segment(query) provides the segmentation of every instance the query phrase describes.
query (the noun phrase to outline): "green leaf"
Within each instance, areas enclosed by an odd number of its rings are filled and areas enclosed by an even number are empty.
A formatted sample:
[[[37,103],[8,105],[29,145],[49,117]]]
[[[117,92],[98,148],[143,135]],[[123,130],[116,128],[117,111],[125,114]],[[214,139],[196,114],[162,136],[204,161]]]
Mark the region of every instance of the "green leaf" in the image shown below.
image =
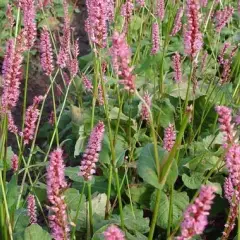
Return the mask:
[[[174,115],[175,109],[173,105],[171,103],[169,99],[165,98],[166,99],[161,99],[161,100],[156,102],[156,104],[153,104],[153,107],[154,117],[158,123],[159,124],[164,128],[168,127],[169,123],[175,122],[174,121]]]
[[[185,81],[184,82],[177,84],[173,82],[172,83],[167,85],[166,93],[167,93],[171,96],[176,98],[180,97],[183,101],[184,100],[186,99],[186,95],[188,87],[188,83],[189,82]],[[199,98],[199,97],[204,95],[204,93],[200,91],[199,87],[197,85],[196,89],[196,93],[194,95],[193,92],[193,88],[192,83],[189,89],[189,100],[193,100]]]
[[[72,180],[76,182],[80,182],[82,183],[84,181],[82,177],[78,175],[80,170],[79,171],[79,167],[67,167],[65,170],[65,176],[69,177]]]
[[[25,230],[29,224],[29,217],[27,215],[27,210],[22,208],[16,210],[14,216],[14,225],[13,230],[14,228],[13,236],[14,234],[14,239],[23,239]]]
[[[189,203],[189,199],[187,193],[185,192],[179,192],[175,191],[173,192],[172,203],[172,227],[176,226],[182,216],[183,211],[185,210]],[[160,196],[159,211],[157,222],[157,225],[164,229],[167,229],[168,225],[168,218],[170,201],[168,196],[162,191]],[[156,191],[152,194],[151,201],[151,209],[153,210],[155,206],[156,192]]]
[[[149,186],[151,185],[139,184],[133,184],[129,186],[130,194],[131,194],[131,198],[132,202],[138,203],[139,204],[143,206],[149,206],[150,198],[153,191],[153,188]],[[129,192],[127,189],[126,193],[129,198]]]
[[[69,209],[71,209],[75,211],[77,210],[79,204],[80,198],[81,197],[79,191],[73,188],[71,188],[67,189],[64,193],[65,199],[65,201]],[[83,203],[84,203],[86,199],[85,194],[82,198],[82,203],[81,201],[80,209],[83,208]]]
[[[74,153],[74,157],[78,156],[83,150],[85,138],[84,133],[84,126],[82,126],[84,125],[80,126],[79,131],[79,137],[77,141],[76,141]]]
[[[37,224],[33,224],[26,228],[26,229],[24,233],[24,240],[50,240],[52,239],[50,235],[47,231],[43,230],[42,227],[41,227]]]
[[[149,218],[144,218],[143,215],[143,210],[139,209],[133,208],[133,212],[130,205],[126,205],[123,210],[124,220],[125,227],[129,230],[135,232],[133,231],[137,231],[141,233],[147,233],[149,230]]]
[[[154,148],[153,144],[147,144],[141,151],[141,153],[137,162],[137,167],[138,173],[141,178],[143,178],[144,182],[148,183],[153,186],[159,189],[163,188],[162,187],[159,183],[158,179],[154,153]],[[167,180],[167,184],[173,184],[176,180],[178,176],[178,169],[175,161],[174,161],[169,173]],[[163,163],[167,156],[168,152],[162,148],[158,146],[158,154],[160,166]]]
[[[10,181],[7,185],[7,198],[8,208],[11,209],[15,204],[18,198],[18,190],[17,179],[16,175],[13,175]]]
[[[191,175],[192,176],[189,176],[185,174],[182,175],[182,180],[185,186],[189,188],[190,189],[197,189],[201,186],[203,179],[203,173],[196,172],[192,172]]]

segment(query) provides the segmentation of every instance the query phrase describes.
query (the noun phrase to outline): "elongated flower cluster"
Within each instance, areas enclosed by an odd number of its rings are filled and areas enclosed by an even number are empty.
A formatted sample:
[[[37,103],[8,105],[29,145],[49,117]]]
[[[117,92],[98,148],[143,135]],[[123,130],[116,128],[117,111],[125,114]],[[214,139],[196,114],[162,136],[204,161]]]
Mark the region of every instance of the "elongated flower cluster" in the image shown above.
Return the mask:
[[[84,73],[82,76],[82,78],[84,87],[87,92],[92,92],[93,87],[92,83]]]
[[[14,19],[12,11],[12,6],[9,4],[7,4],[6,16],[8,20],[9,24],[11,28],[14,26]]]
[[[104,104],[104,98],[102,86],[103,85],[99,84],[98,89],[98,102],[100,106],[103,106]]]
[[[156,9],[156,16],[157,16],[159,17],[161,21],[163,21],[165,14],[165,5],[164,0],[157,0]]]
[[[194,0],[187,0],[187,5],[186,3],[187,9],[187,25],[185,25],[184,34],[184,45],[185,53],[191,57],[192,60],[195,57],[202,47],[203,43],[202,38],[202,34],[200,31],[200,24],[199,9],[200,9],[198,1]]]
[[[34,137],[35,132],[36,128],[36,124],[38,119],[39,113],[39,109],[37,108],[39,104],[43,99],[43,96],[37,96],[39,97],[34,97],[33,104],[27,108],[25,117],[25,121],[24,125],[25,127],[22,134],[21,132],[22,137],[23,135],[24,143],[25,145],[30,143],[30,142]]]
[[[176,16],[175,17],[173,28],[171,34],[171,36],[174,36],[181,30],[182,26],[182,21],[183,11],[183,7],[180,7],[177,12]]]
[[[14,45],[14,40],[10,39],[7,43],[5,56],[4,58],[2,70],[3,78],[3,83],[2,104],[2,110],[6,111],[11,109],[16,106],[16,105],[18,101],[20,92],[19,90],[20,84],[21,70],[21,66],[23,59],[22,55]]]
[[[173,147],[175,143],[176,138],[176,134],[175,129],[173,124],[169,124],[169,125],[164,131],[163,148],[167,150],[169,153]]]
[[[159,27],[157,22],[155,22],[154,24],[153,22],[152,29],[152,47],[151,54],[154,55],[158,53],[160,49],[160,42],[159,31]]]
[[[106,3],[107,1],[106,5],[106,9],[107,19],[109,23],[113,22],[114,20],[114,7],[115,9],[114,2],[116,1],[112,0],[107,0]]]
[[[131,18],[133,14],[134,6],[132,2],[132,0],[127,0],[125,4],[122,5],[121,10],[121,14],[124,18],[124,28],[123,32],[126,33],[128,28],[128,26],[130,22]]]
[[[202,234],[208,222],[207,217],[211,208],[211,206],[213,202],[215,189],[211,186],[202,186],[198,198],[196,198],[193,204],[189,205],[184,214],[184,219],[181,226],[181,236],[176,238],[178,239],[176,240],[188,240],[192,239],[193,236],[196,235]]]
[[[149,121],[150,119],[150,114],[149,110],[151,107],[151,99],[149,94],[147,93],[149,92],[145,92],[143,98],[145,102],[146,103],[142,103],[141,110],[141,114],[140,112],[141,118],[142,120]],[[147,107],[146,105],[147,103]]]
[[[114,225],[110,225],[112,226],[109,226],[103,234],[105,239],[106,240],[125,240],[125,236],[123,232],[116,226]]]
[[[205,68],[207,63],[208,53],[207,51],[204,51],[204,53],[202,57],[201,68],[202,73],[204,73]]]
[[[119,83],[123,84],[125,89],[131,93],[134,93],[135,89],[135,77],[132,72],[133,68],[129,66],[131,59],[131,51],[125,39],[125,35],[123,34],[119,34],[118,32],[114,32],[112,39],[112,46],[110,50],[110,52],[112,59],[113,67],[117,74],[122,78],[119,82]]]
[[[207,7],[208,1],[209,0],[200,0],[200,3],[201,7]]]
[[[90,41],[95,44],[99,47],[101,48],[105,48],[106,46],[107,32],[107,18],[108,20],[106,1],[102,0],[95,0],[97,1],[91,0],[87,0],[86,3],[87,7],[88,17],[86,20],[85,25],[86,30],[88,34]]]
[[[231,179],[233,186],[237,186],[240,185],[240,145],[238,144],[233,144],[228,150],[226,154],[226,161],[229,172],[229,176]]]
[[[226,148],[228,148],[226,147],[234,142],[235,134],[234,128],[234,124],[232,124],[232,111],[230,108],[223,106],[217,106],[215,109],[219,116],[218,121],[220,124],[220,130],[223,132],[224,136],[223,146]]]
[[[50,212],[49,219],[50,226],[53,239],[60,240],[65,240],[69,239],[69,228],[67,219],[66,204],[64,201],[64,197],[61,193],[67,186],[67,182],[65,181],[64,172],[65,167],[63,160],[63,150],[60,148],[55,149],[50,155],[50,160],[49,165],[47,169],[47,193],[48,199],[51,205],[49,208]]]
[[[87,181],[92,179],[92,175],[95,174],[96,170],[96,162],[98,162],[99,154],[100,149],[101,151],[101,146],[104,134],[104,124],[103,122],[99,122],[93,129],[89,139],[87,147],[83,155],[81,162],[80,170],[79,175],[83,177],[85,181]]]
[[[60,38],[60,49],[57,58],[57,64],[62,68],[66,67],[69,61],[70,53],[70,40],[71,36],[70,25],[70,20],[68,12],[68,4],[66,0],[63,0],[64,19],[63,34]]]
[[[216,31],[219,32],[220,32],[230,20],[233,14],[234,10],[234,8],[230,6],[225,7],[223,10],[218,10],[216,13],[215,17],[216,25]]]
[[[142,7],[145,5],[145,0],[136,0],[136,3]]]
[[[231,44],[227,42],[225,42],[223,47],[218,57],[218,61],[222,70],[220,82],[220,84],[223,84],[228,82],[231,74],[231,66],[233,59],[234,56],[238,48],[237,46],[233,48],[232,49],[228,57],[225,56],[227,51],[231,46]]]
[[[225,178],[224,187],[224,193],[225,197],[229,202],[231,204],[234,193],[234,189],[232,181],[230,177],[226,177],[228,178]]]
[[[76,76],[78,72],[79,69],[78,64],[78,60],[77,58],[79,54],[78,38],[75,42],[73,49],[73,58],[69,60],[69,70],[72,78]]]
[[[14,154],[13,155],[11,158],[11,167],[14,172],[16,172],[18,170],[18,166],[19,160],[18,155]]]
[[[7,112],[8,120],[8,129],[11,133],[16,134],[18,134],[18,128],[15,123],[13,117],[12,112],[10,111]]]
[[[40,43],[41,61],[41,65],[43,69],[43,70],[46,74],[46,75],[50,76],[54,70],[53,61],[52,47],[49,32],[45,29],[41,32]]]
[[[37,223],[37,217],[36,206],[35,199],[34,195],[30,194],[27,199],[27,210],[28,210],[27,212],[29,217],[30,223],[30,224],[34,224]]]
[[[29,48],[33,47],[36,38],[37,32],[37,28],[35,19],[36,15],[35,5],[34,4],[34,0],[22,0],[21,3],[21,7],[23,11],[23,23],[24,27],[22,31],[22,33],[24,37],[26,50],[31,49]]]
[[[226,157],[225,155],[227,167],[229,172],[229,176],[225,182],[224,188],[225,192],[225,196],[228,200],[230,204],[230,207],[229,216],[225,225],[225,229],[224,230],[222,239],[227,240],[229,236],[235,225],[235,221],[237,217],[238,213],[238,208],[240,200],[240,149],[240,145],[235,143],[234,142],[227,150]],[[232,197],[235,196],[235,198]]]
[[[182,82],[182,77],[181,62],[181,57],[179,53],[177,51],[174,56],[172,58],[174,73],[174,78],[176,83],[178,83]]]

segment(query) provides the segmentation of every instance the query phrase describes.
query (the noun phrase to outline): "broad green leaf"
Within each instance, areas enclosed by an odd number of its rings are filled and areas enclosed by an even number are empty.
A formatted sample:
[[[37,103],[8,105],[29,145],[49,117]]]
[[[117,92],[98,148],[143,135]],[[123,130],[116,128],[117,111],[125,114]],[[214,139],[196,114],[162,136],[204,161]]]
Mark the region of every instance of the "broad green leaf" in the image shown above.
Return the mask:
[[[133,184],[129,186],[129,188],[131,196],[131,200],[134,202],[139,204],[143,206],[149,206],[150,198],[153,191],[153,189],[150,185],[138,184]],[[129,193],[128,189],[126,189],[126,193],[129,198]]]
[[[104,192],[103,194],[98,194],[98,195],[94,197],[93,195],[92,198],[92,208],[93,214],[96,214],[100,216],[104,217],[105,213],[105,209],[107,200],[107,196]]]
[[[143,215],[143,210],[139,209],[133,208],[133,212],[130,205],[126,205],[123,210],[124,220],[125,227],[129,230],[135,232],[133,231],[137,231],[141,233],[147,233],[149,230],[149,218],[144,218]]]
[[[175,109],[173,105],[171,103],[169,99],[165,98],[166,99],[160,99],[162,100],[155,102],[157,103],[152,105],[154,106],[152,108],[154,113],[154,117],[160,126],[164,127],[164,128],[168,127],[169,123],[173,123],[174,121],[174,115]]]
[[[144,182],[148,183],[153,186],[159,189],[163,188],[162,187],[159,183],[158,179],[156,166],[154,152],[154,148],[153,144],[147,144],[141,151],[139,158],[137,162],[137,167],[138,173],[141,178],[143,178]],[[173,184],[176,180],[178,176],[178,169],[176,164],[175,161],[174,161],[169,173],[167,180],[167,184]],[[168,152],[162,148],[158,146],[158,156],[160,165],[166,160]]]
[[[183,101],[184,99],[185,101],[188,87],[188,84],[186,80],[185,82],[184,82],[177,84],[173,82],[172,83],[172,84],[167,85],[166,93],[167,93],[171,96],[176,98],[180,97]],[[189,100],[193,100],[199,98],[199,97],[204,95],[206,93],[201,92],[198,86],[196,88],[196,92],[197,93],[193,94],[193,86],[192,83],[189,89]]]
[[[65,170],[65,175],[71,179],[72,180],[76,182],[83,182],[83,178],[82,177],[78,175],[80,170],[79,167],[67,167]]]
[[[79,208],[78,207],[80,200],[81,196],[78,190],[77,190],[73,188],[71,188],[67,189],[64,193],[65,199],[65,201],[69,209],[71,209],[75,211]],[[82,201],[80,205],[80,209],[82,208],[86,199],[85,195],[83,196],[82,197]]]
[[[47,231],[43,230],[42,227],[41,227],[37,224],[33,224],[26,228],[26,229],[24,233],[24,240],[50,240],[52,239],[50,235]]]
[[[10,181],[7,185],[7,200],[8,208],[11,209],[15,204],[18,198],[18,190],[17,179],[16,175],[13,175]]]
[[[190,189],[198,189],[201,185],[204,178],[203,175],[203,173],[196,172],[192,172],[191,175],[192,176],[189,176],[185,174],[182,175],[182,180],[185,186],[189,188]]]
[[[78,156],[83,150],[84,143],[85,139],[84,132],[84,127],[83,125],[79,127],[79,137],[77,141],[76,142],[74,152],[74,157]]]
[[[172,226],[176,226],[182,216],[183,211],[185,210],[189,203],[189,198],[186,192],[179,192],[175,191],[173,192],[172,203]],[[159,215],[158,213],[157,225],[164,229],[167,229],[168,223],[169,209],[170,203],[169,196],[168,196],[162,191],[161,190],[160,198]],[[152,195],[151,200],[151,209],[153,210],[155,206],[156,193],[155,191]]]
[[[29,217],[27,215],[27,210],[22,208],[21,208],[17,210],[16,210],[14,214],[14,223],[13,230],[14,228],[13,236],[14,234],[14,239],[19,239],[19,240],[24,238],[24,232],[27,227],[29,224]]]

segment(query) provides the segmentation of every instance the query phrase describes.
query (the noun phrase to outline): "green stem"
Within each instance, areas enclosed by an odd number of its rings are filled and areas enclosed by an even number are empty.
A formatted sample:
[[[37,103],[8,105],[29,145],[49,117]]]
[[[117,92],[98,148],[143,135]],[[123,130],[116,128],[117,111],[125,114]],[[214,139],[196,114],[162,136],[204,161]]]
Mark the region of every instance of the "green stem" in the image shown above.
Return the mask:
[[[121,193],[119,181],[118,170],[119,169],[115,168],[113,169],[116,183],[117,193],[119,205],[120,216],[121,224],[121,228],[124,229],[124,221],[123,210],[121,197]]]
[[[89,221],[88,221],[89,223],[87,237],[87,239],[91,239],[91,238],[93,231],[93,216],[92,205],[92,201],[90,200],[92,200],[91,196],[92,198],[91,189],[91,183],[87,183],[88,189],[88,196],[89,208],[89,212],[88,217],[89,215]]]
[[[76,214],[74,220],[74,224],[75,224],[72,230],[71,238],[75,240],[76,238],[75,234],[77,225],[77,221],[80,210],[81,205],[83,197],[86,184],[86,182],[84,182],[84,183],[81,194],[78,204]]]
[[[152,221],[151,224],[150,231],[148,236],[148,240],[152,240],[153,238],[154,233],[155,229],[155,227],[159,211],[160,207],[160,203],[161,191],[160,189],[157,189],[157,193],[156,197],[154,210],[153,215]]]
[[[5,210],[6,216],[6,220],[8,228],[10,240],[13,240],[12,232],[12,228],[10,218],[7,202],[6,196],[6,192],[4,186],[2,172],[0,169],[0,181],[1,189],[3,197],[3,202]]]
[[[108,185],[107,196],[107,198],[105,210],[105,219],[108,219],[110,214],[109,215],[110,211],[110,201],[111,193],[112,179],[113,173],[112,175],[113,169],[112,164],[110,164],[109,169]]]
[[[172,223],[172,219],[173,215],[172,217],[173,203],[173,185],[171,185],[170,190],[170,194],[169,207],[168,222],[167,234],[167,238],[171,237],[170,236],[171,227]]]

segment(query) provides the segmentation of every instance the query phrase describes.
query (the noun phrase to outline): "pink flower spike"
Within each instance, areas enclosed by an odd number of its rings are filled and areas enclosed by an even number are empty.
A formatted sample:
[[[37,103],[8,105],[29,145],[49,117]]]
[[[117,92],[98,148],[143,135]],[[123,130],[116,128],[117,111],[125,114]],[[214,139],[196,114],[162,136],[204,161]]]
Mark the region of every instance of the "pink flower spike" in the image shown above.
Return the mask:
[[[226,157],[226,162],[229,173],[229,176],[233,185],[234,186],[238,186],[240,182],[240,145],[238,144],[234,144],[227,150]]]
[[[141,114],[140,112],[141,118],[141,119],[147,121],[147,123],[150,119],[150,114],[148,109],[152,108],[151,107],[151,99],[149,94],[147,93],[149,92],[145,92],[143,98],[146,103],[142,103],[141,110]],[[146,106],[146,104],[148,105]],[[147,109],[147,106],[148,106],[148,107]]]
[[[37,223],[37,219],[36,206],[35,199],[34,195],[32,195],[30,194],[27,199],[27,206],[28,214],[30,222],[30,224],[34,224]]]
[[[164,131],[163,148],[165,149],[169,152],[170,152],[175,143],[176,138],[176,134],[175,129],[173,124],[169,124],[169,125]]]
[[[84,87],[87,92],[92,92],[93,87],[92,83],[84,73],[82,76],[82,78]]]
[[[233,143],[234,143],[235,133],[234,128],[234,124],[232,124],[232,111],[230,108],[223,106],[217,106],[215,109],[219,116],[218,121],[220,124],[220,129],[223,133],[224,134],[224,138],[223,147],[226,148],[227,148],[227,146]]]
[[[221,32],[222,28],[224,28],[224,27],[230,20],[234,12],[234,8],[230,6],[225,7],[223,10],[218,10],[216,13],[215,17],[216,25],[216,30],[217,32]]]
[[[157,22],[155,22],[154,24],[153,22],[152,29],[152,47],[151,54],[154,55],[155,55],[159,52],[160,48],[160,42],[159,31],[159,27]]]
[[[24,125],[25,127],[22,134],[24,141],[24,145],[29,144],[29,143],[34,137],[35,132],[36,128],[36,124],[38,119],[39,114],[39,110],[37,108],[39,104],[43,99],[42,95],[38,97],[34,97],[33,104],[27,108],[25,117],[25,121]]]
[[[161,21],[163,21],[165,14],[165,5],[164,0],[157,0],[156,12],[156,16],[157,16],[159,17]]]
[[[16,134],[18,134],[18,128],[15,123],[13,117],[12,112],[10,111],[7,112],[8,120],[8,129],[11,133]]]
[[[51,234],[53,239],[60,240],[69,240],[69,228],[66,208],[67,208],[66,204],[64,200],[64,196],[62,196],[62,192],[67,186],[67,182],[65,181],[65,177],[64,173],[65,167],[63,159],[63,150],[59,147],[50,154],[50,160],[49,165],[47,169],[47,193],[48,199],[51,204],[49,208],[50,211],[49,216],[49,223],[51,230]]]
[[[122,79],[118,81],[120,82],[119,83],[123,84],[125,89],[131,93],[135,93],[135,77],[132,72],[134,68],[129,66],[129,65],[131,61],[131,51],[125,39],[125,35],[123,34],[119,34],[118,32],[114,32],[112,39],[112,46],[110,50],[110,52],[112,59],[113,67],[117,74]]]
[[[86,0],[86,1],[88,16],[85,23],[85,28],[88,34],[90,41],[95,44],[99,47],[101,48],[105,48],[106,46],[107,32],[107,20],[109,16],[107,10],[107,2],[103,0]]]
[[[21,7],[23,11],[23,21],[24,27],[22,31],[25,41],[25,46],[27,50],[28,50],[33,47],[34,43],[36,39],[37,31],[36,20],[35,22],[36,12],[34,2],[34,0],[24,0],[19,2],[21,2]]]
[[[208,222],[207,217],[211,208],[211,206],[213,202],[215,189],[211,186],[202,186],[200,192],[199,196],[195,199],[194,203],[189,205],[184,214],[184,219],[181,225],[181,235],[175,239],[179,240],[190,240],[193,236],[202,234]]]
[[[95,174],[96,170],[96,163],[98,162],[99,154],[100,149],[101,151],[101,146],[104,134],[104,124],[103,122],[99,122],[93,129],[90,136],[87,147],[83,155],[81,162],[80,170],[79,175],[83,177],[85,181],[91,180],[92,179],[92,175]]]
[[[10,110],[15,107],[18,101],[20,92],[19,89],[20,85],[21,71],[21,66],[23,59],[23,57],[19,51],[14,46],[14,40],[10,39],[7,43],[5,56],[4,59],[2,68],[3,84],[2,103],[2,109],[5,111]]]
[[[145,4],[145,0],[136,0],[136,2],[139,6],[143,7]]]
[[[178,83],[182,82],[182,77],[181,62],[181,58],[179,53],[177,51],[174,56],[172,58],[174,73],[174,78],[176,83]]]
[[[103,234],[104,235],[104,239],[107,240],[125,240],[125,236],[123,232],[116,226],[114,225],[110,225]]]
[[[231,205],[233,194],[234,196],[234,189],[232,181],[230,177],[226,178],[225,177],[224,188],[224,193],[225,197],[229,202]]]
[[[18,166],[19,160],[18,155],[14,154],[13,155],[11,158],[11,167],[14,172],[17,172],[18,168]]]
[[[40,43],[41,61],[41,63],[43,70],[46,74],[46,75],[50,76],[54,70],[53,61],[52,47],[49,32],[45,29],[41,32]]]
[[[200,3],[201,7],[207,7],[208,1],[209,0],[200,0]]]
[[[200,13],[199,11],[200,9],[198,1],[194,0],[187,0],[187,4],[186,2],[187,8],[187,24],[185,25],[184,32],[184,45],[185,53],[190,56],[191,59],[193,60],[197,54],[201,49],[203,44],[202,38],[202,34],[200,31],[200,16],[199,18]]]
[[[183,9],[184,8],[180,7],[177,12],[174,22],[173,28],[171,34],[171,36],[175,36],[181,29],[182,27],[182,23]]]
[[[11,29],[14,25],[14,21],[15,21],[13,16],[12,7],[10,4],[7,4],[6,16],[10,25]]]

